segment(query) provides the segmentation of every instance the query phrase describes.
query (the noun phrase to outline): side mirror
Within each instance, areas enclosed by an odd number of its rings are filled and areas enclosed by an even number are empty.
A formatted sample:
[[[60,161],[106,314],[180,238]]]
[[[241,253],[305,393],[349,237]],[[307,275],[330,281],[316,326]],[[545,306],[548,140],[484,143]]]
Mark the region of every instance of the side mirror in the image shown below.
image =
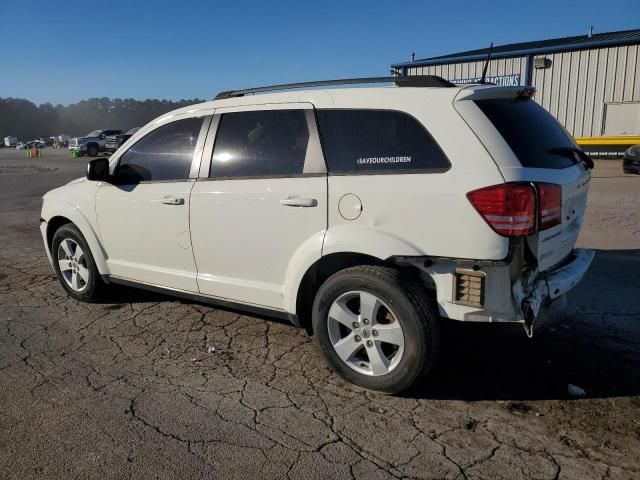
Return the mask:
[[[108,159],[104,158],[99,158],[90,161],[87,166],[87,179],[91,181],[109,181],[109,163]]]

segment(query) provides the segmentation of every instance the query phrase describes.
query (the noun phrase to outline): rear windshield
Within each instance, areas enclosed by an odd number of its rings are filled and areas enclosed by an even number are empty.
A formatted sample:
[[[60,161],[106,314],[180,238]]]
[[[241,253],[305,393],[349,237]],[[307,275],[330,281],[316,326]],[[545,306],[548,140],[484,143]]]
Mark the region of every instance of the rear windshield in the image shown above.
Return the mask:
[[[523,167],[536,168],[561,169],[577,163],[572,155],[553,153],[551,149],[577,148],[573,140],[560,124],[544,109],[533,100],[525,99],[488,99],[475,102],[504,138],[520,161]]]

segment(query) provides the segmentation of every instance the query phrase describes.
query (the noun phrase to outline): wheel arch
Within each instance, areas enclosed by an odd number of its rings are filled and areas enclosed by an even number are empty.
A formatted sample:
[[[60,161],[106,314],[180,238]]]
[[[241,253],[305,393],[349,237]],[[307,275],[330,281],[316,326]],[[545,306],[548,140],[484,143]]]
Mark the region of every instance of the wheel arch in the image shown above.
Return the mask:
[[[297,325],[304,328],[311,334],[311,310],[316,293],[325,280],[337,272],[351,267],[367,265],[372,266],[385,266],[404,271],[418,279],[421,272],[416,268],[405,265],[399,265],[393,261],[358,252],[335,252],[322,257],[312,264],[303,275],[296,293],[295,302],[295,309]]]
[[[73,224],[81,233],[86,241],[90,249],[98,270],[100,274],[104,275],[108,274],[108,268],[106,262],[107,257],[99,241],[96,233],[86,218],[75,208],[70,205],[61,202],[54,206],[56,213],[47,220],[46,238],[47,242],[47,247],[51,252],[51,246],[55,232],[63,225],[69,223]]]
[[[396,255],[425,255],[419,249],[394,235],[369,226],[343,225],[338,225],[308,239],[298,250],[290,263],[285,280],[283,295],[284,307],[288,313],[296,315],[300,324],[304,324],[304,299],[308,297],[309,282],[316,283],[313,279],[324,272],[331,272],[320,279],[324,279],[341,269],[359,265],[393,265],[387,260]]]
[[[71,220],[64,216],[58,215],[59,216],[52,217],[47,223],[46,237],[47,241],[47,246],[51,249],[52,247],[53,237],[56,231],[62,226],[68,223],[74,224]]]
[[[336,252],[321,257],[311,265],[307,269],[301,279],[294,298],[295,302],[293,306],[295,310],[298,325],[306,329],[311,333],[311,308],[315,294],[324,281],[332,275],[343,269],[360,265],[380,265],[385,263],[382,259],[366,254],[355,252]]]

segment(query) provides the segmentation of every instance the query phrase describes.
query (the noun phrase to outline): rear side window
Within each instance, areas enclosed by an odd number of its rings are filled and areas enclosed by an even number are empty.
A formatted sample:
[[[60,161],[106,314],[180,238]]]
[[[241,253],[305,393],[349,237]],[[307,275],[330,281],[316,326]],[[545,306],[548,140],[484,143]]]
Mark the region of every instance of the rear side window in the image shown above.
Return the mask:
[[[142,138],[124,153],[121,158],[115,173],[118,183],[127,184],[134,184],[143,181],[154,181],[187,179],[189,177],[193,154],[195,149],[203,119],[199,118],[190,118],[172,122],[156,129]]]
[[[226,113],[222,115],[216,136],[210,177],[249,177],[286,176],[302,174],[309,142],[309,133],[305,111],[290,109]]]
[[[477,105],[503,137],[519,160],[523,167],[536,168],[561,169],[577,163],[571,155],[553,153],[553,149],[572,148],[576,147],[570,136],[558,122],[543,108],[534,101],[527,99],[490,99],[476,101]]]
[[[450,167],[450,163],[436,142],[423,126],[414,117],[402,112],[388,110],[322,109],[317,111],[318,123],[328,169],[332,173],[403,171],[445,171]]]

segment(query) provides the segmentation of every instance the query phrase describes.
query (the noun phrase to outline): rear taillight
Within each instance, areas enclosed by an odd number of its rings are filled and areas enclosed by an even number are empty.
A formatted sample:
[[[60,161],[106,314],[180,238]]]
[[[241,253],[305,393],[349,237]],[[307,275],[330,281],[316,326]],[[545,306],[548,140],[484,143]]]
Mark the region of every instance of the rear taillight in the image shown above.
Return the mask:
[[[534,233],[536,220],[536,197],[532,185],[523,183],[505,183],[472,191],[467,194],[469,201],[491,227],[499,234],[506,237],[526,236]]]
[[[562,186],[554,184],[534,182],[535,183],[507,183],[488,187],[472,191],[467,194],[469,201],[496,233],[506,237],[528,236],[536,231],[536,220],[539,231],[548,229],[561,223],[562,197]]]
[[[535,183],[538,193],[539,200],[538,219],[538,227],[540,231],[548,229],[561,223],[562,205],[562,188],[560,185],[545,183]]]

